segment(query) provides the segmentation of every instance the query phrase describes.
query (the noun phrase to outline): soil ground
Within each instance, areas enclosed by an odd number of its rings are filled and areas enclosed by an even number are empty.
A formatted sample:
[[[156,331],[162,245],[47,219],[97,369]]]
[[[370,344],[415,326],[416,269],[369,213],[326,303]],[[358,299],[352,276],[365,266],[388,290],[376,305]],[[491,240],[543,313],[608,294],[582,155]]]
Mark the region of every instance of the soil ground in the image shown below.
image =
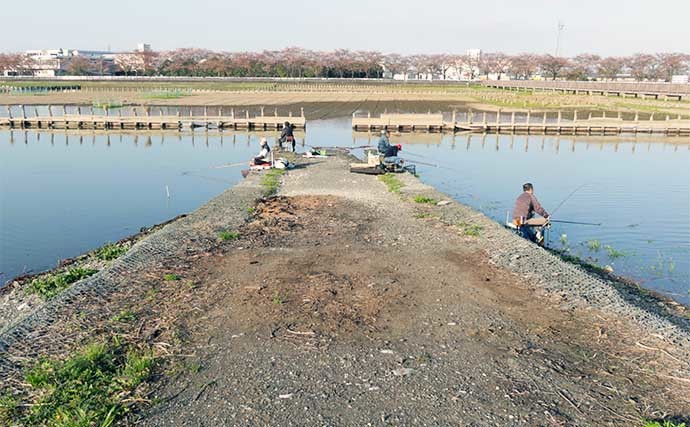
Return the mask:
[[[336,425],[599,426],[642,425],[644,419],[673,418],[686,421],[690,415],[690,380],[676,372],[688,372],[688,365],[669,344],[639,329],[635,322],[592,307],[564,308],[527,279],[489,262],[482,236],[468,236],[436,218],[441,206],[414,203],[406,197],[390,193],[377,177],[349,174],[346,159],[304,164],[286,176],[278,197],[261,200],[235,240],[188,264],[184,277],[194,281],[195,292],[178,319],[186,338],[174,368],[156,388],[158,402],[136,424],[152,426],[281,425]]]

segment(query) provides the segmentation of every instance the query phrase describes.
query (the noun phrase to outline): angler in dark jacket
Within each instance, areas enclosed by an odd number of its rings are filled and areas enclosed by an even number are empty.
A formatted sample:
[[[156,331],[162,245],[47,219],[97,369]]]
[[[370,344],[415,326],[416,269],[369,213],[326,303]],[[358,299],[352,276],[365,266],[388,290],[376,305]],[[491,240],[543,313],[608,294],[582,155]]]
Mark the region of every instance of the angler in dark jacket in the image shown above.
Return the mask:
[[[295,140],[293,132],[294,128],[287,120],[284,124],[279,140],[279,145],[282,150],[282,143],[287,143],[292,145],[292,151],[295,152]]]
[[[397,156],[400,149],[400,145],[391,145],[389,141],[389,133],[386,129],[381,131],[381,136],[379,140],[377,148],[380,154],[383,154],[385,158],[393,157]]]
[[[530,183],[523,184],[523,193],[517,198],[513,212],[513,220],[519,231],[522,236],[536,243],[542,244],[543,237],[538,226],[528,224],[527,222],[533,218],[536,212],[546,220],[549,218],[548,212],[544,209],[534,195],[533,185]]]

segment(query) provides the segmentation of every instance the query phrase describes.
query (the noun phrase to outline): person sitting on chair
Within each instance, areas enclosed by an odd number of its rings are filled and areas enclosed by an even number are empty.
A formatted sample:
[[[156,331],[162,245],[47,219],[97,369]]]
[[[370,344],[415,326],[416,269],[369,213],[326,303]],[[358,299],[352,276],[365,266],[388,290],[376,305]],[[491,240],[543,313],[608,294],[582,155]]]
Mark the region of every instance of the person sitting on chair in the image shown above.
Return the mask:
[[[279,140],[279,146],[282,150],[282,144],[287,143],[292,145],[292,151],[295,152],[295,139],[293,134],[294,128],[287,120],[284,124]]]
[[[548,223],[549,214],[541,205],[534,195],[533,185],[530,183],[523,184],[523,192],[516,200],[513,212],[513,220],[518,229],[519,234],[533,242],[543,246],[544,238],[541,232],[541,228]],[[544,218],[541,220],[537,219],[533,219],[535,212]]]
[[[260,165],[271,164],[271,149],[266,138],[261,138],[260,142],[261,150],[257,156],[253,158],[253,165]]]
[[[384,163],[391,163],[400,164],[402,160],[398,157],[398,153],[402,148],[400,144],[395,145],[391,145],[389,141],[389,132],[385,129],[381,131],[381,136],[379,140],[377,148],[378,148],[379,154],[383,155],[384,159]]]

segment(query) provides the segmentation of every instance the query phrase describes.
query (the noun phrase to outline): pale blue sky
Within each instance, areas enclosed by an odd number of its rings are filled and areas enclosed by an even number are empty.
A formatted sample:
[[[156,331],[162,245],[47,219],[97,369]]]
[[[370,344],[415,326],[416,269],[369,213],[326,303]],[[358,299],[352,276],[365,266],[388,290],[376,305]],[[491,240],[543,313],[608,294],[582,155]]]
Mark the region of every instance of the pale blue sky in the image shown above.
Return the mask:
[[[331,0],[244,0],[33,0],[22,2],[2,0],[0,40],[0,51],[18,51],[36,48],[73,48],[105,50],[109,45],[114,50],[132,49],[140,40],[149,43],[157,50],[185,47],[198,47],[229,51],[275,49],[291,46],[320,50],[344,48],[404,53],[462,53],[469,48],[480,48],[485,51],[554,53],[557,23],[560,18],[566,26],[563,34],[562,54],[572,55],[586,51],[606,55],[623,55],[637,52],[690,51],[690,0],[476,0],[471,2],[459,0],[348,0],[343,2]]]

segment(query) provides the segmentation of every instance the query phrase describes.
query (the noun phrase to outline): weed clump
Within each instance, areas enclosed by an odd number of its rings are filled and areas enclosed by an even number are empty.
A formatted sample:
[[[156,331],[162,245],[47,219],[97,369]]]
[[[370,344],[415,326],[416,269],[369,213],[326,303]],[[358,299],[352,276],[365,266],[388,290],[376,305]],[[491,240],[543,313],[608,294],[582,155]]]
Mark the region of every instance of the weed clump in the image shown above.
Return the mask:
[[[434,199],[429,197],[419,195],[414,197],[414,201],[415,203],[424,204],[435,204],[438,202]]]
[[[399,194],[401,189],[405,185],[393,174],[387,174],[389,173],[379,176],[379,178],[387,187],[389,192],[396,194]]]
[[[264,188],[264,197],[268,197],[276,194],[280,186],[280,178],[283,174],[285,170],[279,169],[269,169],[264,175],[261,180],[261,184]]]
[[[104,246],[100,248],[96,251],[96,257],[101,260],[107,261],[115,259],[127,252],[128,249],[125,247],[116,245],[116,244],[109,243]]]
[[[178,281],[182,278],[179,275],[171,273],[167,274],[165,274],[163,278],[164,278],[165,281]]]
[[[483,227],[475,224],[470,224],[465,222],[461,222],[457,225],[462,231],[464,235],[476,237],[480,236],[483,229]]]
[[[37,294],[46,300],[51,299],[73,283],[95,274],[98,270],[82,267],[76,267],[60,273],[50,273],[33,280],[29,287],[29,292]]]
[[[118,416],[128,411],[127,403],[138,399],[137,389],[151,374],[154,359],[152,353],[138,350],[131,346],[121,344],[118,339],[107,342],[98,342],[90,344],[64,360],[54,360],[42,359],[24,375],[28,390],[28,399],[31,403],[26,411],[6,410],[0,413],[13,423],[25,425],[76,426],[111,426]]]
[[[224,241],[231,241],[239,239],[240,236],[238,232],[230,231],[221,231],[218,235],[219,240]]]

